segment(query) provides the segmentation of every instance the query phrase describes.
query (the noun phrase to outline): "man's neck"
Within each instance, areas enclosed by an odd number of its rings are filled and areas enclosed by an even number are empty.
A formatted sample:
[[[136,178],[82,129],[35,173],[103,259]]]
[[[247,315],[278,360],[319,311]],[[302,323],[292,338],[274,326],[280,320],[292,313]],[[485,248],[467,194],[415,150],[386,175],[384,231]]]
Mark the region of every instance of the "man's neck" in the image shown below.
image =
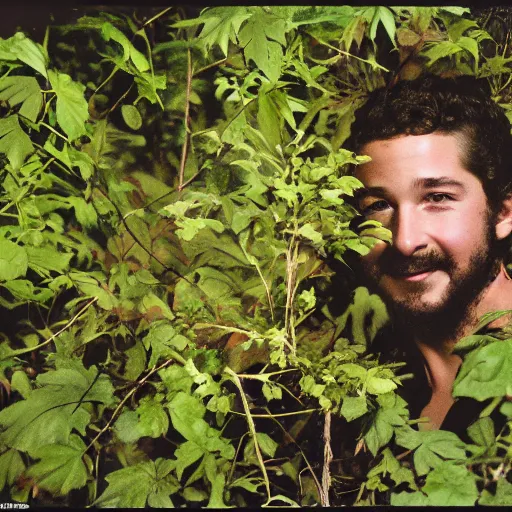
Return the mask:
[[[503,268],[498,275],[479,297],[477,303],[472,306],[466,322],[461,327],[458,334],[455,338],[441,340],[434,345],[418,338],[414,340],[427,363],[429,376],[433,390],[451,388],[461,361],[460,357],[452,353],[453,348],[459,339],[472,333],[482,315],[494,311],[512,309],[512,281],[508,277]],[[511,315],[507,315],[493,322],[488,326],[498,328],[506,324],[510,319]]]

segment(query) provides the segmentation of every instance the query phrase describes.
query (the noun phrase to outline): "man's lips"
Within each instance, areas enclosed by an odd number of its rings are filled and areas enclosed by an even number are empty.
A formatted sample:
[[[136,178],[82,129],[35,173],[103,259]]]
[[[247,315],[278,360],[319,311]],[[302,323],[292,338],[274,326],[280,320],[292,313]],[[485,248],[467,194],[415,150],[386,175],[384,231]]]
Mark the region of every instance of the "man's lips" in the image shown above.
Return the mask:
[[[418,272],[413,273],[391,274],[393,278],[402,280],[410,282],[414,282],[421,281],[425,279],[431,275],[436,269],[428,269],[430,270],[425,270]]]

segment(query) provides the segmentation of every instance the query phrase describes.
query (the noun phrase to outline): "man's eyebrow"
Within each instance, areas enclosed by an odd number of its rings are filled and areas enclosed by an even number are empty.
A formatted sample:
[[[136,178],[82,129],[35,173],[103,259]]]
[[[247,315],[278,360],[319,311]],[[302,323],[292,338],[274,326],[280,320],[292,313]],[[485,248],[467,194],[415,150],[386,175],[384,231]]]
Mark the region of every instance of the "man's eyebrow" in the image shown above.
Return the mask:
[[[413,185],[414,188],[435,188],[441,186],[450,186],[459,188],[465,191],[465,187],[463,183],[459,181],[452,178],[446,177],[433,177],[431,178],[418,178],[414,180]]]
[[[381,196],[385,194],[386,194],[387,189],[384,187],[376,186],[374,187],[364,187],[357,189],[354,193],[354,198],[359,199],[363,198],[364,197],[373,195],[377,196]]]
[[[464,191],[466,188],[462,182],[448,177],[433,177],[429,178],[416,178],[413,183],[413,188],[420,189],[429,189],[444,186],[450,186],[458,188]],[[363,187],[356,190],[353,196],[358,199],[369,196],[383,196],[391,190],[381,186],[373,186],[371,187]]]

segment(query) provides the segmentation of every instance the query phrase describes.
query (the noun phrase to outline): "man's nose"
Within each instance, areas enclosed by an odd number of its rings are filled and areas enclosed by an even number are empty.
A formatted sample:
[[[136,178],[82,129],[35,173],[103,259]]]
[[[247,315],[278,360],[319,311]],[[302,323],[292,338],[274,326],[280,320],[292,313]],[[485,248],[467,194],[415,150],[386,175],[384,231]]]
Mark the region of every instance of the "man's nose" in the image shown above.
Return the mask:
[[[412,209],[406,206],[397,210],[391,230],[392,232],[392,244],[398,251],[407,256],[411,256],[417,251],[427,246],[427,237],[420,214]]]

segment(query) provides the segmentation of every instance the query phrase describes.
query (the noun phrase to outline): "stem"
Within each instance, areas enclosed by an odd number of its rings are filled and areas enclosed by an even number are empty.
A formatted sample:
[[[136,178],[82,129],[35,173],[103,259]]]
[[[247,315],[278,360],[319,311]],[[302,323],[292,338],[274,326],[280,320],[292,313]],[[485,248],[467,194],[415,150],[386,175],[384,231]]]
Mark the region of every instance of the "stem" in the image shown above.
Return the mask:
[[[234,470],[236,465],[236,461],[242,444],[243,439],[249,434],[249,432],[245,432],[241,437],[238,444],[233,461],[232,465],[231,466],[229,475],[226,481],[226,486],[228,486],[231,481],[233,477]]]
[[[223,59],[222,59],[210,64],[203,67],[199,69],[193,73],[193,76],[196,76],[198,74],[211,68],[221,64],[227,61],[227,57]]]
[[[173,361],[177,361],[182,364],[184,364],[187,362],[179,354],[173,351],[172,357],[159,366],[152,369],[144,378],[137,382],[135,387],[124,397],[114,411],[110,419],[105,426],[95,437],[89,444],[86,448],[83,453],[85,454],[94,444],[110,427],[110,426],[125,404],[134,394],[153,374],[167,366]]]
[[[0,357],[0,361],[7,359],[11,357],[16,356],[35,351],[47,345],[52,342],[55,338],[61,334],[77,321],[79,318],[92,304],[98,300],[98,297],[95,297],[85,305],[64,327],[41,344],[35,346],[22,349],[15,350],[11,352],[6,356]]]
[[[181,159],[179,173],[179,183],[178,190],[181,196],[181,192],[184,187],[184,173],[190,134],[189,124],[190,101],[192,78],[192,64],[190,47],[187,50],[187,79],[186,92],[185,115],[184,121],[185,131],[185,137],[182,149]]]
[[[245,394],[240,380],[235,372],[228,367],[226,367],[224,371],[231,376],[231,379],[239,391],[242,400],[249,429],[254,442],[255,452],[262,472],[268,499],[269,502],[271,498],[270,493],[270,485],[268,475],[266,470],[261,452],[257,438],[257,434],[255,426]]]
[[[307,414],[320,411],[318,409],[307,409],[303,410],[285,413],[271,414],[252,414],[252,418],[262,418],[271,419],[279,417],[285,417],[303,414]],[[247,415],[236,411],[230,411],[230,413],[241,415]]]
[[[323,507],[330,507],[329,498],[329,490],[331,482],[330,468],[330,464],[333,458],[331,447],[331,413],[329,410],[325,415],[324,430],[323,434],[324,440],[324,463],[322,475],[322,484],[321,503]]]
[[[142,29],[146,27],[148,25],[155,21],[162,16],[168,12],[172,7],[168,7],[151,18],[146,22],[144,24],[141,28]]]
[[[110,74],[98,87],[94,92],[91,97],[97,94],[104,85],[110,81],[113,76],[118,72],[120,68],[116,65]]]
[[[306,464],[307,468],[304,468],[301,472],[308,469],[312,476],[320,496],[322,492],[322,487],[315,473],[304,452],[300,446],[297,442],[291,435],[283,426],[279,421],[275,420],[275,422],[281,429],[290,440],[295,444],[302,456]],[[300,491],[302,495],[302,483],[299,477]]]
[[[38,122],[41,126],[45,127],[53,133],[64,140],[65,142],[69,144],[70,143],[69,139],[60,133],[52,127],[46,123],[42,121]]]
[[[133,88],[134,82],[133,82],[130,86],[109,110],[108,113],[112,113],[111,112],[116,109],[119,104],[128,94],[131,90]]]
[[[340,49],[322,40],[323,39],[316,38],[319,43],[339,53],[348,57],[351,57],[367,64],[369,64],[372,68],[375,67],[381,69],[386,72],[389,72],[389,70],[376,62],[372,62],[352,54],[346,51]]]

